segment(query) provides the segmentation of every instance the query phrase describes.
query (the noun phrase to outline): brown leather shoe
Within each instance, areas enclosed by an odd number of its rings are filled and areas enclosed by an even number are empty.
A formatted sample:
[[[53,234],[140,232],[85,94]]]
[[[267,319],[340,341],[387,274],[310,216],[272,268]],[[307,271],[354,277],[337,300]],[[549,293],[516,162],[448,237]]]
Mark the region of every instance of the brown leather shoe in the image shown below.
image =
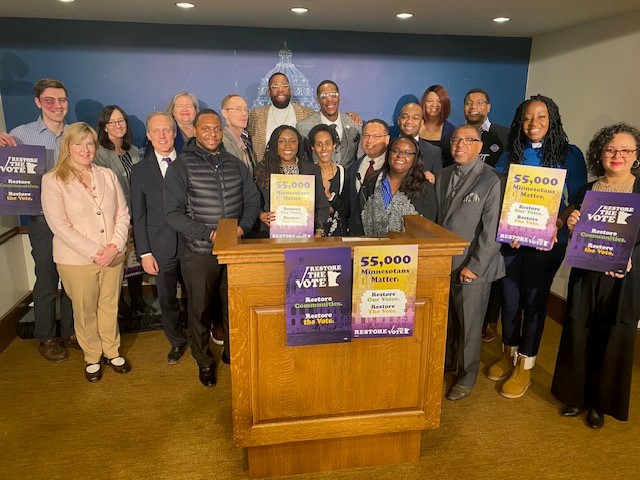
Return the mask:
[[[217,324],[211,327],[211,341],[215,344],[220,346],[224,345],[224,330],[222,325],[221,324]]]
[[[71,336],[65,339],[64,340],[64,344],[69,348],[73,348],[78,350],[82,350],[77,340],[76,334],[72,334]]]
[[[114,359],[109,359],[105,357],[105,363],[111,366],[115,372],[121,374],[125,374],[131,371],[131,366],[129,362],[126,358],[121,356],[117,357],[112,358]],[[112,362],[118,358],[120,358],[125,361],[120,365],[115,364]]]
[[[62,362],[68,360],[68,354],[58,339],[52,339],[40,344],[39,347],[39,351],[42,356],[49,361],[56,363]]]

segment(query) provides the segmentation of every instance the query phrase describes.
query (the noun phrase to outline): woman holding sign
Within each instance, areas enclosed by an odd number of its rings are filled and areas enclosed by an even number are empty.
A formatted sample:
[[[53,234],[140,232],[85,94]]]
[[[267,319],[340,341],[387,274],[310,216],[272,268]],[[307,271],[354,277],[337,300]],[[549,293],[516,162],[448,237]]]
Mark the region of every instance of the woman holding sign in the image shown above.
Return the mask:
[[[558,231],[551,248],[546,250],[525,246],[520,247],[517,241],[503,247],[502,252],[505,261],[506,275],[502,281],[503,298],[502,307],[502,334],[504,355],[500,360],[489,367],[486,375],[492,380],[501,380],[508,377],[507,381],[502,385],[500,394],[508,398],[520,398],[531,384],[531,370],[534,365],[543,331],[546,314],[546,306],[553,279],[564,258],[568,237],[568,232],[563,219],[559,217],[556,224]],[[521,104],[516,111],[511,127],[506,148],[495,167],[499,172],[507,173],[511,164],[566,169],[566,177],[560,210],[564,211],[578,191],[586,182],[586,169],[582,152],[575,146],[570,144],[563,128],[558,107],[552,99],[541,95],[535,95]]]
[[[324,193],[330,203],[330,213],[324,229],[324,236],[346,236],[346,212],[348,205],[348,194],[345,188],[347,184],[346,179],[346,172],[344,167],[333,162],[333,155],[336,146],[339,142],[336,129],[324,124],[318,124],[311,129],[308,135],[309,142],[312,148],[315,161],[320,168]]]
[[[566,405],[561,414],[568,417],[578,416],[582,408],[588,408],[587,421],[592,428],[602,428],[605,413],[623,421],[628,419],[630,388],[637,323],[640,316],[640,277],[637,270],[640,263],[640,250],[637,237],[626,273],[598,272],[574,267],[570,273],[567,304],[568,310],[563,329],[551,390],[554,396]],[[572,212],[567,221],[570,232],[580,219],[580,206],[587,190],[621,193],[640,193],[638,146],[640,142],[640,130],[623,123],[602,128],[590,142],[587,154],[587,162],[591,173],[602,178],[584,187],[576,198],[577,209]]]
[[[274,130],[267,145],[264,159],[255,170],[255,181],[262,198],[262,210],[259,216],[260,222],[260,237],[269,237],[270,228],[277,222],[276,213],[271,210],[271,175],[311,175],[315,176],[314,191],[314,226],[315,236],[322,236],[325,224],[329,215],[330,206],[324,191],[320,169],[308,160],[304,150],[300,133],[293,127],[286,125],[281,125]]]
[[[380,171],[367,178],[360,191],[358,212],[355,211],[352,231],[354,235],[387,236],[389,231],[404,231],[403,215],[420,215],[435,222],[437,209],[435,190],[433,186],[424,176],[423,164],[418,143],[413,137],[402,136],[392,140],[387,150],[384,164]]]

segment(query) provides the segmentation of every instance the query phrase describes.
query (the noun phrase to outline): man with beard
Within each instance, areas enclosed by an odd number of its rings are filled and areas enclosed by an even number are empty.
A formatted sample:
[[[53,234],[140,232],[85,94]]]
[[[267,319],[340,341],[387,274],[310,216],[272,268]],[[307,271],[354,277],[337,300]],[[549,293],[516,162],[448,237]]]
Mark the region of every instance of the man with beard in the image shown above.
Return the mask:
[[[483,148],[480,154],[480,159],[494,167],[506,147],[509,128],[490,122],[488,115],[491,109],[489,94],[485,91],[479,88],[473,88],[465,95],[464,102],[464,114],[467,124],[473,126],[479,130],[483,144]]]
[[[212,252],[219,220],[223,218],[238,218],[238,237],[250,230],[257,220],[260,207],[259,193],[245,164],[227,151],[222,143],[223,129],[220,116],[210,108],[197,113],[194,120],[195,137],[189,140],[176,160],[170,164],[165,176],[164,189],[164,207],[167,223],[185,236],[185,278],[188,294],[188,324],[190,335],[191,352],[199,367],[199,380],[206,387],[214,386],[217,381],[215,362],[209,344],[212,304],[221,297],[223,321],[225,333],[224,351],[221,358],[224,363],[230,363],[226,269]]]
[[[260,107],[249,112],[247,130],[251,136],[258,163],[263,160],[267,143],[272,133],[278,126],[285,125],[296,127],[298,123],[314,113],[312,109],[300,105],[291,101],[291,86],[285,74],[277,72],[271,75],[268,84],[268,92],[272,104]]]
[[[332,157],[333,162],[343,166],[346,170],[356,159],[360,142],[361,127],[354,121],[350,115],[339,111],[340,99],[340,93],[337,84],[330,80],[324,80],[318,86],[316,90],[320,111],[299,122],[297,128],[305,140],[312,128],[319,124],[325,124],[335,129],[339,139]]]

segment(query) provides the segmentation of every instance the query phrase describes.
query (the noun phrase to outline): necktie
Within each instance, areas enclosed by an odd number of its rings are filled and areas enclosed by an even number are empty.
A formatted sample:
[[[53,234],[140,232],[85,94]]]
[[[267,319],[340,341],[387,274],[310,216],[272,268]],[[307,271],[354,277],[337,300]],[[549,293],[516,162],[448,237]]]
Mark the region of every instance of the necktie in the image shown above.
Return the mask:
[[[172,158],[166,157],[165,158],[161,159],[167,163],[167,165],[171,164],[172,160],[170,159]]]
[[[369,177],[375,172],[374,165],[374,160],[370,160],[370,164],[365,173],[365,180]]]
[[[246,156],[247,164],[251,171],[256,162],[255,155],[253,149],[252,140],[249,134],[246,131],[241,134],[241,138],[246,148],[244,152]]]

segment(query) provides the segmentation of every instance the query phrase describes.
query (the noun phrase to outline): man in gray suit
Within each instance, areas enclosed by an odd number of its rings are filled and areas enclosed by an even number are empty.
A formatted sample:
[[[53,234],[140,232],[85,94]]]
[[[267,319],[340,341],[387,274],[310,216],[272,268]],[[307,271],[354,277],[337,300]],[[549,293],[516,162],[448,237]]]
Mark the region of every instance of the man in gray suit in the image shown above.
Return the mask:
[[[438,205],[437,223],[466,239],[470,244],[461,255],[453,257],[452,263],[446,357],[445,368],[457,371],[457,379],[446,396],[448,400],[461,400],[469,395],[477,377],[480,361],[481,331],[489,297],[491,283],[505,275],[504,263],[500,251],[500,243],[496,242],[496,232],[499,221],[501,201],[503,193],[502,180],[495,169],[480,160],[482,144],[478,130],[471,125],[462,125],[455,130],[451,138],[451,153],[455,163],[437,173],[435,186]]]
[[[361,127],[353,121],[350,115],[339,112],[340,94],[338,86],[332,80],[324,80],[318,86],[316,90],[317,96],[317,100],[320,106],[320,111],[311,115],[297,124],[297,129],[306,141],[309,132],[315,125],[322,124],[330,125],[337,130],[339,142],[336,147],[336,151],[333,156],[333,161],[347,168],[353,163],[358,155],[358,149],[360,142]]]

